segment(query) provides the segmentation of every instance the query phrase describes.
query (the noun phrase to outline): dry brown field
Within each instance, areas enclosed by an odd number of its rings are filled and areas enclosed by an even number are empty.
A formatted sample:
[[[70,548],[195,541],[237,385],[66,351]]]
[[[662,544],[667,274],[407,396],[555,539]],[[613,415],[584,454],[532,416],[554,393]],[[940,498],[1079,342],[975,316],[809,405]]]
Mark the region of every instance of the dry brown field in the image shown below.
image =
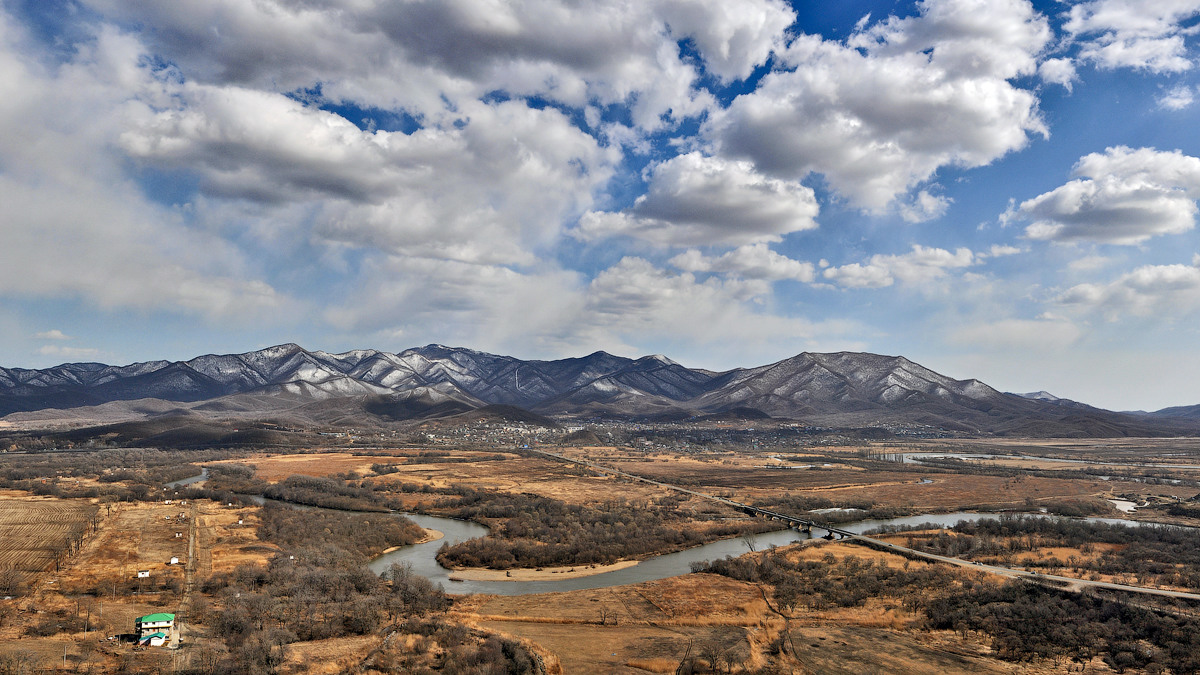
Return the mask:
[[[1102,499],[1124,493],[1185,499],[1195,495],[1195,488],[1170,484],[1154,485],[1130,480],[1018,475],[1014,477],[945,473],[928,473],[898,465],[892,470],[868,471],[836,460],[836,453],[861,452],[862,447],[821,448],[821,454],[785,453],[787,464],[812,463],[813,469],[786,469],[766,468],[779,463],[767,454],[723,454],[698,457],[658,451],[650,453],[622,448],[570,448],[557,450],[567,455],[600,463],[634,474],[752,503],[785,495],[828,498],[834,502],[871,502],[877,506],[907,509],[915,512],[981,509],[1004,509],[1051,505],[1061,500],[1087,500],[1102,510],[1110,508]],[[399,469],[376,480],[424,484],[438,489],[456,485],[514,493],[534,494],[571,503],[587,504],[617,498],[633,500],[653,499],[669,494],[664,488],[602,475],[547,458],[470,450],[438,449],[457,460],[466,458],[474,461],[437,462],[435,458],[421,458],[420,463],[406,463],[415,450],[399,451],[396,457],[369,457],[340,453],[320,453],[297,455],[272,455],[231,461],[256,465],[258,477],[275,482],[294,474],[325,476],[347,471],[369,476],[371,463],[392,463]],[[401,496],[413,508],[431,496],[413,493]],[[686,507],[707,512],[713,507],[700,499],[691,499]],[[1064,469],[1063,464],[1046,463],[1045,467],[1024,461],[1022,468]],[[878,450],[913,451],[913,445],[896,446],[878,445]],[[1084,447],[1083,443],[1061,442],[1043,447]],[[974,451],[998,451],[991,445]],[[1082,465],[1066,465],[1070,469],[1080,469]],[[1126,441],[1121,448],[1137,446]]]
[[[1046,439],[988,438],[982,439],[925,440],[904,443],[876,442],[869,445],[873,450],[884,452],[951,452],[1026,456],[1026,459],[1016,460],[1025,466],[1052,469],[1072,469],[1090,465],[1112,468],[1113,464],[1173,465],[1168,471],[1184,471],[1194,476],[1200,468],[1200,439],[1192,438]],[[1057,462],[1042,462],[1031,457],[1042,457],[1073,460],[1072,464]],[[1011,459],[983,460],[994,462],[1013,462]],[[1177,467],[1189,465],[1196,468],[1181,469]],[[1143,466],[1140,470],[1151,468]]]
[[[692,488],[751,503],[761,499],[787,495],[827,498],[835,502],[867,501],[881,507],[897,507],[919,512],[956,510],[1037,507],[1063,500],[1088,500],[1105,510],[1109,508],[1102,498],[1128,493],[1146,497],[1189,498],[1197,493],[1194,486],[1138,482],[1114,476],[1110,479],[1024,475],[1004,476],[926,472],[897,463],[894,469],[870,471],[837,462],[836,453],[862,452],[862,447],[820,448],[835,453],[833,457],[785,454],[788,464],[813,463],[810,469],[766,469],[773,462],[767,454],[717,455],[694,457],[665,453],[645,454],[610,448],[568,449],[563,454],[608,465],[629,473],[669,483],[682,483]],[[1076,471],[1085,465],[1046,462],[1044,468]],[[914,451],[915,447],[880,444],[874,449],[883,452]],[[1042,468],[1024,460],[1014,462],[1014,468]],[[963,450],[930,445],[919,449],[933,451]],[[1180,449],[1176,445],[1158,448],[1164,456]],[[976,452],[998,452],[995,447],[965,449]],[[1195,477],[1194,471],[1177,470],[1180,477]],[[1139,446],[1126,440],[1122,448]],[[1111,516],[1121,515],[1112,509]]]
[[[343,473],[370,475],[372,464],[395,464],[403,467],[408,463],[414,470],[426,466],[442,466],[435,463],[427,464],[423,462],[436,462],[436,458],[421,458],[418,453],[430,451],[427,449],[395,449],[376,456],[358,455],[348,452],[315,452],[300,454],[270,454],[241,459],[225,460],[213,463],[255,465],[257,477],[268,482],[278,482],[292,475],[302,475],[320,477]],[[439,448],[437,452],[447,452],[456,458],[476,458],[482,462],[519,457],[510,453],[461,450],[445,451]]]
[[[785,617],[764,600],[769,589],[711,574],[693,574],[651,582],[612,588],[514,597],[476,596],[459,607],[465,618],[486,628],[534,641],[558,656],[566,673],[672,673],[686,655],[728,654],[746,667],[757,668],[773,663],[793,673],[1035,673],[1066,672],[1048,663],[1012,664],[992,659],[986,636],[964,636],[918,629],[919,618],[883,601],[871,599],[865,607],[811,611],[797,609]],[[901,565],[906,561],[898,556],[845,543],[815,541],[789,548],[790,556],[821,561],[831,554],[836,560],[849,555]],[[781,637],[787,641],[790,655],[769,655],[769,645]],[[963,577],[982,578],[982,573],[964,569]]]
[[[170,557],[177,557],[184,564],[187,560],[190,528],[195,525],[197,537],[197,577],[203,578],[214,572],[226,571],[242,563],[262,564],[279,548],[259,542],[253,531],[258,523],[256,507],[228,506],[204,500],[194,502],[166,504],[162,502],[118,504],[106,519],[99,533],[60,576],[63,585],[99,586],[134,577],[139,570],[149,571],[152,578],[170,577],[183,581],[184,565],[169,565]],[[185,512],[188,517],[181,520],[178,515]]]
[[[158,503],[119,503],[108,516],[98,535],[60,576],[64,583],[93,584],[134,578],[139,570],[148,570],[153,578],[170,577],[183,579],[182,567],[168,565],[172,556],[186,562],[190,518],[180,519],[179,513],[190,514],[192,509],[187,505]]]
[[[666,490],[645,484],[622,483],[609,476],[590,475],[561,462],[539,457],[515,457],[501,461],[479,461],[467,463],[421,464],[401,466],[399,472],[387,475],[382,479],[429,484],[436,488],[458,485],[504,492],[534,494],[567,502],[584,504],[600,502],[618,497],[629,499],[651,499],[669,494]]]
[[[31,582],[37,574],[53,567],[56,552],[63,549],[67,542],[88,526],[94,506],[87,502],[62,500],[49,497],[36,497],[20,491],[5,490],[0,493],[0,555],[0,570],[16,570],[22,573],[26,582]]]
[[[338,452],[321,452],[323,453],[301,454],[266,455],[242,459],[228,460],[213,463],[252,465],[256,466],[256,477],[271,482],[278,482],[292,475],[301,475],[321,477],[346,472],[365,474],[370,472],[370,466],[375,463],[402,463],[402,458],[356,456],[350,453]]]
[[[380,637],[374,635],[295,643],[288,645],[286,652],[286,660],[279,671],[286,675],[334,675],[346,672],[362,661],[363,657],[382,642]]]
[[[39,654],[45,667],[62,666],[65,648],[69,672],[82,672],[84,659],[91,659],[95,672],[113,672],[119,659],[132,656],[143,665],[158,659],[169,665],[171,654],[156,649],[134,654],[129,646],[103,639],[108,635],[133,632],[135,617],[156,612],[180,613],[190,528],[197,527],[196,573],[199,578],[230,569],[243,562],[261,564],[278,548],[258,541],[255,533],[257,507],[230,507],[205,500],[194,503],[119,503],[99,510],[100,527],[84,544],[78,554],[69,558],[61,571],[43,574],[31,595],[10,602],[18,611],[12,620],[0,626],[0,653],[16,650],[32,650]],[[66,632],[50,638],[30,638],[25,631],[48,616],[82,616],[90,609],[88,632]],[[149,571],[151,576],[141,594],[130,594],[131,581],[139,570]],[[70,500],[38,499],[66,509],[87,505]],[[177,591],[156,593],[161,583],[174,579]],[[183,564],[173,566],[168,564],[173,555]],[[19,501],[6,494],[0,502]],[[96,592],[94,600],[83,594]],[[179,519],[181,510],[189,516]]]
[[[346,453],[319,453],[296,455],[272,455],[226,461],[232,463],[255,465],[257,477],[270,482],[278,482],[292,475],[327,476],[349,471],[363,475],[371,475],[370,466],[377,463],[395,464],[399,471],[383,476],[378,480],[426,484],[436,488],[445,488],[454,485],[516,493],[530,493],[574,503],[594,503],[619,496],[629,499],[647,499],[667,494],[666,490],[645,484],[621,483],[607,476],[586,475],[560,462],[538,457],[524,457],[510,453],[467,450],[438,449],[456,459],[470,458],[475,461],[436,462],[436,458],[420,458],[420,462],[407,463],[407,455],[415,455],[418,451],[397,451],[405,454],[394,456],[357,456]],[[407,495],[415,502],[430,497],[418,495]]]

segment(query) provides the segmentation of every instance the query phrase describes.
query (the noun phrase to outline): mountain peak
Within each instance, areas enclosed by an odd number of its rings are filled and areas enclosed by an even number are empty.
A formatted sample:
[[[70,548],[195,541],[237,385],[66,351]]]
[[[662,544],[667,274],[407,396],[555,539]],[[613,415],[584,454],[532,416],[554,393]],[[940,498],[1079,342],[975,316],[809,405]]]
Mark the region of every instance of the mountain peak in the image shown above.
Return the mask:
[[[242,356],[260,356],[270,358],[277,358],[283,356],[290,356],[305,351],[302,347],[294,343],[284,343],[281,344],[242,354]]]
[[[1043,391],[1021,396],[1003,394],[975,379],[956,380],[901,357],[857,352],[805,353],[768,365],[719,373],[683,367],[660,353],[632,360],[600,350],[586,356],[549,361],[525,360],[439,344],[408,349],[399,354],[359,349],[338,354],[307,351],[291,342],[243,354],[201,356],[186,362],[149,362],[120,367],[86,364],[41,370],[0,369],[0,414],[49,408],[69,408],[150,397],[186,403],[246,394],[261,397],[285,394],[314,400],[371,396],[395,403],[419,395],[459,412],[487,405],[517,406],[541,414],[596,415],[631,418],[659,415],[692,417],[752,410],[777,418],[800,419],[813,424],[848,427],[906,425],[975,433],[986,432],[1018,434],[1023,430],[1040,435],[1150,434],[1194,432],[1165,418],[1160,422],[1112,413],[1061,399]],[[1074,408],[1074,417],[1064,418],[1063,407]]]

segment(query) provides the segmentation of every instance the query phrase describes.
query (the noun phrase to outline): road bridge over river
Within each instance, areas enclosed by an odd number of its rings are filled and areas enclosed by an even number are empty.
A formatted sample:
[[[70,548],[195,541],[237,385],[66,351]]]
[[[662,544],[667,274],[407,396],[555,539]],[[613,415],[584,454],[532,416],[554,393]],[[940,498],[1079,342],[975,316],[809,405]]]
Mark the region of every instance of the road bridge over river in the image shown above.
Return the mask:
[[[826,531],[825,539],[840,538],[912,558],[957,565],[1010,578],[1018,578],[1050,587],[1072,592],[1082,592],[1088,589],[1102,589],[1199,601],[1200,594],[1196,593],[1081,579],[974,562],[959,558],[944,556],[891,543],[813,520],[789,515],[636,475],[593,462],[546,451],[529,448],[531,452],[550,458],[587,467],[596,471],[664,488],[723,504],[749,515],[768,518],[785,523],[789,527],[810,533],[815,529]]]

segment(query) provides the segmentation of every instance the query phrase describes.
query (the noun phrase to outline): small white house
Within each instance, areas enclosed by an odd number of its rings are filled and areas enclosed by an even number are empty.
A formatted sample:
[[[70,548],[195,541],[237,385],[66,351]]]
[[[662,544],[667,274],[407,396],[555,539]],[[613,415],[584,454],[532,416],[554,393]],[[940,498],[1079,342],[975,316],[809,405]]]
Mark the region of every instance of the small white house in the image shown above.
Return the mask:
[[[137,578],[150,578],[150,570],[139,570],[137,573]]]
[[[162,632],[154,632],[143,637],[138,640],[138,644],[140,645],[156,647],[164,645],[167,642],[168,638],[167,634]]]
[[[175,565],[179,564],[179,560],[177,556],[172,556],[168,564],[171,565]]]

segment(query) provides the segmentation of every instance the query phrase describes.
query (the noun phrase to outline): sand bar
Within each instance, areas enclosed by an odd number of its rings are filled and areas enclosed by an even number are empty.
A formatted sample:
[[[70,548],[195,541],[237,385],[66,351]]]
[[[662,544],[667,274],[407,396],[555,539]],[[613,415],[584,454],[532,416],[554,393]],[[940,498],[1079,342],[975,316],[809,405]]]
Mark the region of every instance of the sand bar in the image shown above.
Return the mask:
[[[424,534],[422,538],[409,545],[416,545],[438,540],[444,538],[444,533],[432,529],[424,528]],[[382,553],[384,554],[393,552],[404,547],[402,546],[395,546],[385,549]]]
[[[450,575],[451,580],[455,579],[481,581],[538,581],[576,578],[590,576],[627,568],[638,564],[637,560],[627,560],[607,565],[581,565],[565,567],[548,567],[537,569],[526,568],[506,570],[498,570],[483,568],[465,568],[453,570]]]

